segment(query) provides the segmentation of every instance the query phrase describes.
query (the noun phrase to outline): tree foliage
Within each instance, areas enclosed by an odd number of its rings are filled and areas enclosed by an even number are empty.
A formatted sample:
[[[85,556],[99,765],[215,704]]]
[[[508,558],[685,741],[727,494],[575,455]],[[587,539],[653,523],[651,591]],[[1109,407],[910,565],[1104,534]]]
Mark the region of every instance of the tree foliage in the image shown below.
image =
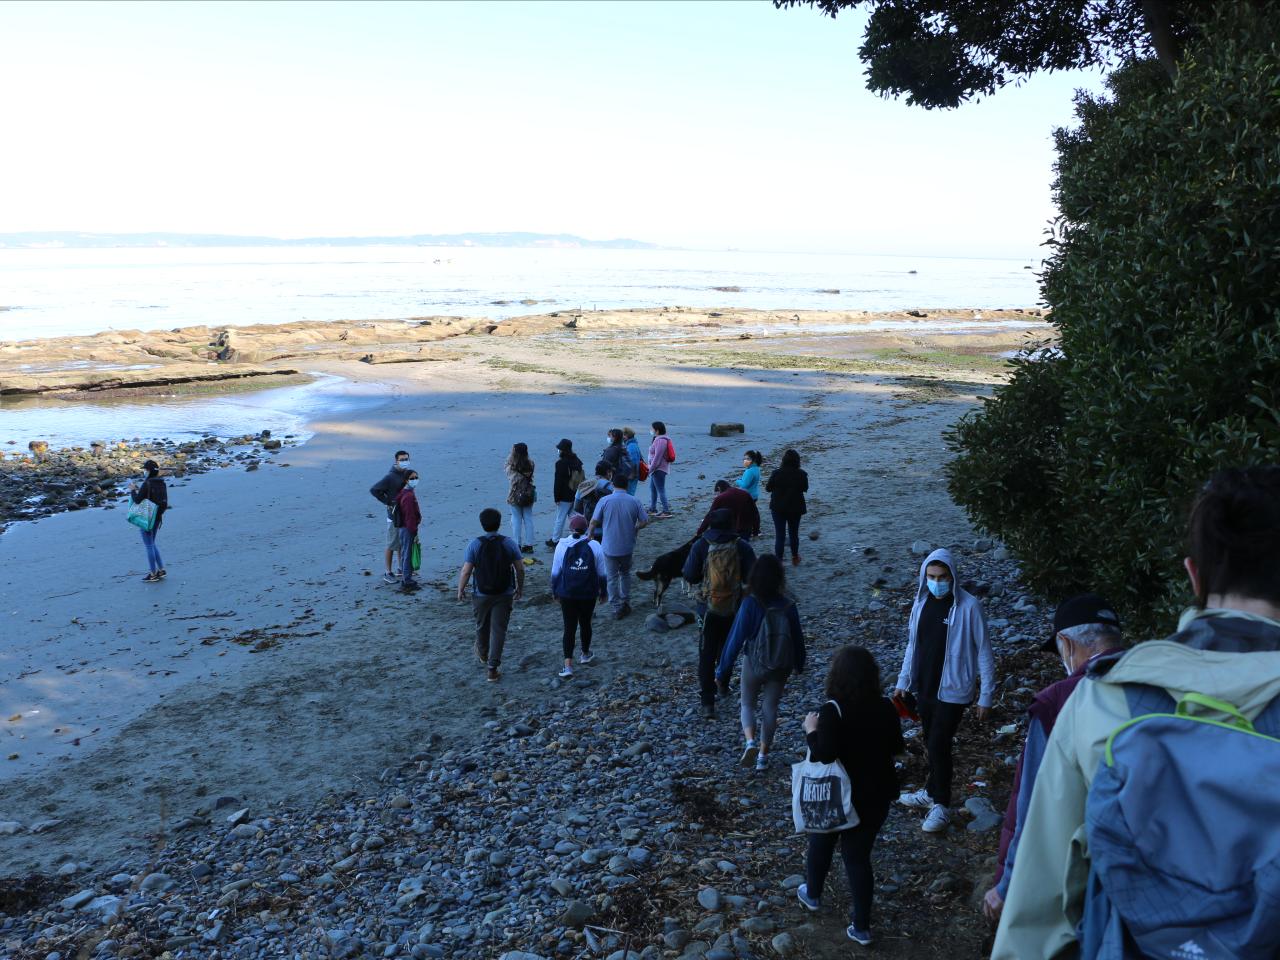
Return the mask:
[[[773,0],[778,9],[809,5],[832,17],[860,6],[871,10],[859,56],[866,63],[867,88],[886,96],[906,96],[909,105],[952,108],[1037,72],[1110,65],[1156,52],[1171,73],[1179,46],[1191,32],[1192,0],[1177,3],[1172,0]]]
[[[947,439],[957,456],[948,468],[949,489],[978,525],[1002,537],[1017,551],[1033,587],[1055,598],[1083,588],[1101,589],[1148,634],[1169,633],[1175,608],[1189,599],[1180,565],[1187,508],[1199,485],[1222,466],[1274,462],[1280,449],[1280,55],[1280,25],[1263,10],[1233,4],[1213,15],[1207,29],[1189,47],[1173,84],[1153,61],[1137,61],[1112,74],[1108,97],[1077,96],[1078,128],[1057,132],[1056,196],[1061,214],[1053,229],[1043,289],[1061,338],[1057,358],[1017,362],[1012,378],[981,410],[962,419]]]

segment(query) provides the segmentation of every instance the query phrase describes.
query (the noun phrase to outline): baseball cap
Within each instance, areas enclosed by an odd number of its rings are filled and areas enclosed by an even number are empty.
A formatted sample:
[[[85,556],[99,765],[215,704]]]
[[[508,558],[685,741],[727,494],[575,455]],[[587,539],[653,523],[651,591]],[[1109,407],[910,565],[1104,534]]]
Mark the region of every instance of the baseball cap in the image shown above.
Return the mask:
[[[579,533],[583,532],[587,529],[588,523],[584,515],[580,514],[574,514],[569,518],[568,523],[570,530]]]
[[[1056,638],[1058,633],[1073,627],[1089,624],[1100,624],[1120,630],[1121,626],[1120,619],[1109,602],[1100,595],[1093,593],[1085,593],[1065,600],[1058,607],[1055,613],[1053,625],[1053,632],[1042,647],[1045,652],[1057,652]]]

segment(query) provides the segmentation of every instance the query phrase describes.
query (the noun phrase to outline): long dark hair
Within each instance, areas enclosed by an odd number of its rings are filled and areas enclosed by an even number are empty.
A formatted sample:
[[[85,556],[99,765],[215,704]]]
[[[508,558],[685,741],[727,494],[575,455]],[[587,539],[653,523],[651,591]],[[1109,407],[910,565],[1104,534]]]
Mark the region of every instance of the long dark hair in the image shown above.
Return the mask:
[[[149,478],[154,478],[158,476],[159,472],[159,466],[154,460],[148,459],[144,461],[142,466]]]
[[[787,449],[784,453],[781,459],[781,466],[785,468],[793,468],[798,469],[801,465],[800,455],[795,449]]]
[[[515,472],[521,473],[532,474],[535,466],[529,457],[527,444],[519,442],[513,445],[511,453],[507,461],[507,468]]]
[[[759,466],[763,464],[763,456],[761,452],[757,450],[747,450],[743,456],[751,460],[754,465]]]
[[[667,431],[665,423],[662,421],[654,421],[651,425],[656,434],[663,437]]]
[[[1210,595],[1236,594],[1280,604],[1280,568],[1276,561],[1276,548],[1280,540],[1280,465],[1267,465],[1223,470],[1215,475],[1203,488],[1191,512],[1189,527],[1189,554],[1199,572],[1200,588],[1199,605],[1203,607]]]
[[[752,595],[762,604],[775,599],[782,595],[785,584],[785,574],[781,562],[772,554],[763,554],[755,561],[748,579],[748,586]]]
[[[858,709],[872,703],[882,695],[879,667],[874,657],[865,647],[851,644],[841,647],[833,656],[825,682],[824,693],[827,698],[835,700],[846,710]]]

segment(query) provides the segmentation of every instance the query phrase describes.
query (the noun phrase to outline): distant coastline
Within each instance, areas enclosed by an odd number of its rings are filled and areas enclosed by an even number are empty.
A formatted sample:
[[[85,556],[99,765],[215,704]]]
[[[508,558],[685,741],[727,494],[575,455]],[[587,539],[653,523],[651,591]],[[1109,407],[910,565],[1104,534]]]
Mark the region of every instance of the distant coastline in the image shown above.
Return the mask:
[[[548,234],[528,232],[506,232],[372,236],[280,238],[263,236],[152,232],[136,233],[103,233],[75,231],[0,233],[0,249],[47,249],[265,247],[395,246],[541,248],[557,249],[659,249],[659,245],[631,239],[592,240],[569,234]]]

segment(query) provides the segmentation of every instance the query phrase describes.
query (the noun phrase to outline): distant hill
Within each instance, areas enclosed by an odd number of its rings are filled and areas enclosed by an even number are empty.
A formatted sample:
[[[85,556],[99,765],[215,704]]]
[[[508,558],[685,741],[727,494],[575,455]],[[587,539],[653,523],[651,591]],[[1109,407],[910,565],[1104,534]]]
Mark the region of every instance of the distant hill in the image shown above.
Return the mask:
[[[180,248],[203,247],[316,247],[349,246],[513,247],[627,249],[657,249],[657,245],[629,239],[591,240],[567,234],[545,234],[525,232],[512,232],[408,235],[404,236],[276,238],[272,237],[174,233],[96,233],[67,231],[63,232],[33,232],[0,234],[0,248],[148,248],[167,247]]]

